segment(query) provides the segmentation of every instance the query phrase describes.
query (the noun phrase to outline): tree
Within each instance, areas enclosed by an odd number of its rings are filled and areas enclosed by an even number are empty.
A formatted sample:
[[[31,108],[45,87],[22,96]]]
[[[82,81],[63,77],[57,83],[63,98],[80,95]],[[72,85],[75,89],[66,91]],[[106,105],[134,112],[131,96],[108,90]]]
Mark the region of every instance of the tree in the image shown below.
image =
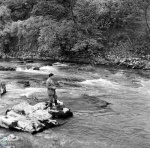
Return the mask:
[[[57,56],[59,56],[55,54],[67,55],[65,56],[67,56],[74,45],[76,41],[76,33],[74,31],[73,25],[74,25],[72,21],[65,21],[59,22],[59,23],[52,20],[49,20],[47,26],[42,27],[40,31],[39,43],[40,47],[39,50],[42,54],[43,52],[43,51],[51,54],[52,56],[52,57]]]
[[[136,1],[136,2],[140,10],[142,10],[143,16],[145,20],[145,25],[146,23],[147,30],[149,33],[150,35],[150,27],[148,19],[148,13],[150,9],[150,1],[148,0],[140,0]]]
[[[36,0],[6,0],[2,3],[5,5],[11,10],[11,17],[13,21],[22,20],[28,19],[30,16],[30,12],[31,12],[33,7],[36,3]]]
[[[9,9],[5,6],[1,5],[3,6],[0,6],[0,46],[1,52],[6,52],[7,50],[7,49],[9,42],[9,32],[8,34],[9,30],[9,24],[10,26],[12,19],[11,21],[10,15],[10,11],[11,13],[10,9]]]
[[[38,0],[38,2],[34,6],[32,10],[32,14],[35,16],[49,16],[52,18],[50,19],[55,19],[60,20],[66,18],[66,17],[68,14],[68,13],[64,6],[61,2],[61,0],[59,3],[59,0]]]

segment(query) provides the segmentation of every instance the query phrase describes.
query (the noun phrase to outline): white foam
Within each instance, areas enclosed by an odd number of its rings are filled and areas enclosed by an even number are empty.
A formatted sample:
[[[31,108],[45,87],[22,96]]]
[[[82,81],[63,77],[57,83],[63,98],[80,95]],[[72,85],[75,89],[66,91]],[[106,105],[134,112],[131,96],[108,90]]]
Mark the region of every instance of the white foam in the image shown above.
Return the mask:
[[[144,87],[150,88],[150,80],[139,80],[141,81],[141,85]]]
[[[16,71],[21,72],[35,73],[42,74],[49,74],[50,72],[57,73],[58,73],[57,67],[49,66],[44,66],[42,67],[38,70],[33,70],[34,67],[31,67],[30,69],[19,67],[17,67]]]
[[[138,92],[143,94],[148,97],[150,97],[150,80],[139,80],[139,84],[140,82],[141,87],[138,88]]]
[[[95,86],[99,86],[108,87],[112,87],[116,88],[120,85],[118,83],[110,81],[110,80],[100,78],[100,79],[87,80],[82,82],[78,82],[81,84]]]
[[[33,95],[34,94],[41,92],[45,92],[46,94],[46,88],[35,88],[31,87],[29,88],[25,88],[24,93],[20,94],[20,96],[24,96],[29,97]]]
[[[55,62],[57,63],[53,63],[53,66],[63,67],[67,67],[69,65],[67,64],[62,63],[58,62]]]
[[[17,66],[16,71],[23,71],[23,68],[19,67],[18,68]]]
[[[44,66],[40,68],[41,71],[52,72],[57,72],[59,70],[55,67],[51,66]]]
[[[38,70],[33,70],[33,68],[27,69],[26,67],[25,69],[18,67],[16,70],[16,71],[21,72],[31,73],[44,74],[48,74],[48,72],[46,72]]]
[[[119,77],[124,77],[124,75],[123,71],[120,71],[115,74],[114,75],[114,76]]]

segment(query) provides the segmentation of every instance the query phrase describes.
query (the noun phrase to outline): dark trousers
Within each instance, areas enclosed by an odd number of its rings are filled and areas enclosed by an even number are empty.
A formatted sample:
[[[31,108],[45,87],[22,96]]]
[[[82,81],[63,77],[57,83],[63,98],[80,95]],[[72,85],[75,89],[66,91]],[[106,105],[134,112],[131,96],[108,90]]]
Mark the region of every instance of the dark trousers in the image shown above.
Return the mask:
[[[57,104],[57,97],[56,92],[57,91],[53,90],[55,92],[51,93],[48,93],[49,99],[49,107],[52,107],[53,102],[54,102],[56,106]]]

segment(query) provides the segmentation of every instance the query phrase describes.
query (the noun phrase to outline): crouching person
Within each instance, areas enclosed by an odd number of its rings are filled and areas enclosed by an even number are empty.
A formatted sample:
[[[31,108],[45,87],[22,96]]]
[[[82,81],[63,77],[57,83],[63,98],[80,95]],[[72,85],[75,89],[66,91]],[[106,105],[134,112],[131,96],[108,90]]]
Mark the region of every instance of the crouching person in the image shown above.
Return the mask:
[[[53,102],[54,102],[56,106],[57,104],[57,99],[56,90],[56,86],[52,79],[50,78],[55,74],[50,73],[49,76],[49,77],[46,82],[46,85],[49,99],[49,103],[48,108],[49,106],[51,110],[53,106]]]
[[[6,93],[6,83],[4,81],[0,81],[0,96],[1,96]]]

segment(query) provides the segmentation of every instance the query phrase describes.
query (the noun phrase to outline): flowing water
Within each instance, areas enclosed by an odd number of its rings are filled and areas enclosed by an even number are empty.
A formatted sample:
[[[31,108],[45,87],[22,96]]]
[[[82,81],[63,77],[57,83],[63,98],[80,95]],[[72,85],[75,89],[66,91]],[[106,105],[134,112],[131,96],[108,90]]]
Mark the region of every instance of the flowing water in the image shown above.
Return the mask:
[[[113,67],[92,67],[84,65],[66,64],[51,66],[52,63],[47,61],[45,62],[38,61],[33,63],[23,64],[19,63],[16,61],[1,61],[0,65],[7,66],[15,66],[17,71],[11,72],[7,71],[0,72],[0,77],[7,82],[7,94],[0,99],[0,113],[3,114],[6,110],[8,108],[25,100],[24,96],[31,98],[26,100],[34,104],[34,103],[47,100],[46,89],[44,85],[47,75],[52,71],[55,75],[54,80],[63,82],[57,89],[58,98],[65,103],[74,113],[74,117],[63,121],[64,124],[59,127],[49,129],[35,135],[32,135],[28,133],[11,131],[6,129],[0,128],[0,135],[6,136],[13,133],[23,139],[19,141],[6,144],[8,145],[12,145],[18,148],[32,147],[39,148],[113,148],[150,148],[150,71],[124,69]],[[22,80],[26,80],[30,81],[31,87],[25,88],[17,82]],[[110,103],[109,107],[102,109],[100,106],[103,101],[106,101]],[[36,66],[40,67],[40,70],[32,70]],[[36,94],[35,99],[33,96]]]

